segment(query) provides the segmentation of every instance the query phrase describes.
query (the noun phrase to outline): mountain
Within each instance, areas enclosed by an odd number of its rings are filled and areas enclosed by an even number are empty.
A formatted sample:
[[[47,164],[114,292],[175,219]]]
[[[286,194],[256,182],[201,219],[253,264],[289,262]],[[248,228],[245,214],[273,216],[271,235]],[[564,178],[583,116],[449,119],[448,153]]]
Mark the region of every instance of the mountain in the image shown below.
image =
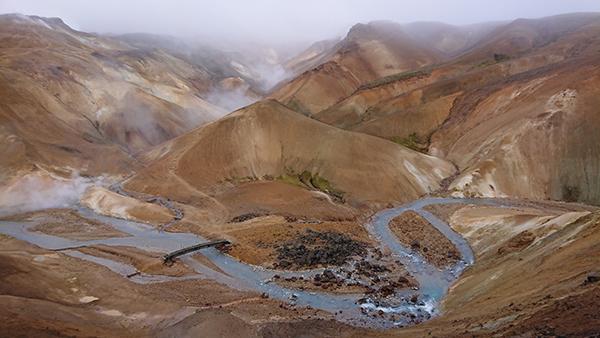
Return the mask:
[[[317,192],[320,199],[329,195],[326,200],[338,200],[350,206],[375,206],[397,201],[407,201],[439,188],[441,180],[454,173],[454,167],[446,161],[416,152],[388,141],[368,135],[341,130],[303,116],[272,100],[265,100],[235,112],[217,121],[199,128],[150,151],[143,156],[143,160],[149,164],[126,183],[126,188],[167,197],[180,202],[194,204],[194,201],[209,200],[200,191],[210,196],[211,203],[227,207],[224,191],[243,188],[245,182],[256,182],[277,189],[281,182]],[[287,189],[289,195],[280,195],[278,203],[287,204],[286,200],[301,192]],[[298,205],[295,213],[311,212]],[[257,203],[253,199],[245,203]]]
[[[306,115],[311,115],[329,107],[351,94],[362,85],[373,80],[435,63],[442,60],[442,52],[411,38],[404,30],[402,25],[390,22],[373,22],[368,24],[359,24],[352,27],[345,38],[334,46],[328,51],[321,51],[312,57],[311,64],[320,63],[319,65],[278,88],[272,93],[271,97]],[[310,49],[306,54],[311,55]]]
[[[206,42],[193,39],[184,40],[175,37],[144,33],[130,33],[112,37],[123,41],[137,48],[150,51],[158,49],[166,51],[201,69],[208,74],[213,84],[213,90],[223,89],[218,84],[236,79],[249,92],[249,96],[254,96],[256,100],[267,92],[274,84],[268,73],[284,72],[276,51],[263,46],[238,46],[233,50],[224,45],[218,47]]]
[[[489,196],[514,196],[539,199],[549,198],[561,200],[600,203],[600,179],[591,173],[600,171],[600,154],[596,146],[600,140],[596,131],[600,123],[597,116],[600,74],[596,55],[567,61],[515,77],[501,86],[490,87],[470,93],[462,102],[474,100],[478,103],[456,105],[443,126],[431,136],[431,151],[455,162],[463,172],[450,187],[466,194]]]
[[[15,336],[236,336],[245,337],[344,336],[354,337],[593,336],[600,330],[600,273],[600,195],[600,13],[577,13],[550,17],[458,26],[435,22],[400,24],[381,21],[355,25],[344,38],[317,42],[293,57],[286,53],[298,49],[249,43],[240,46],[140,33],[108,36],[77,32],[58,19],[18,15],[0,15],[0,300],[0,331]],[[204,249],[165,261],[165,254],[200,244]],[[231,243],[206,249],[216,239]],[[492,199],[452,199],[460,196]]]
[[[306,71],[316,67],[322,63],[326,62],[328,57],[332,57],[335,52],[335,47],[340,41],[340,39],[334,39],[324,40],[316,42],[300,53],[291,58],[285,62],[285,68],[298,75]]]
[[[132,155],[180,135],[196,126],[212,121],[225,114],[228,107],[220,107],[208,101],[216,80],[209,67],[191,63],[165,50],[158,48],[140,48],[115,38],[90,34],[73,30],[60,19],[11,14],[0,16],[0,88],[2,95],[0,110],[2,149],[2,180],[17,172],[40,168],[56,171],[66,170],[87,175],[113,174],[122,172],[135,165]],[[224,83],[222,91],[228,94],[236,84]]]
[[[337,103],[313,115],[315,119],[342,128],[385,138],[454,162],[463,173],[450,187],[458,194],[484,196],[511,196],[575,200],[590,203],[600,203],[595,176],[587,174],[598,170],[598,154],[594,149],[596,120],[591,112],[597,104],[597,69],[595,65],[600,50],[599,35],[600,15],[591,13],[563,15],[539,19],[519,19],[492,29],[477,43],[443,63],[380,79],[363,86]]]

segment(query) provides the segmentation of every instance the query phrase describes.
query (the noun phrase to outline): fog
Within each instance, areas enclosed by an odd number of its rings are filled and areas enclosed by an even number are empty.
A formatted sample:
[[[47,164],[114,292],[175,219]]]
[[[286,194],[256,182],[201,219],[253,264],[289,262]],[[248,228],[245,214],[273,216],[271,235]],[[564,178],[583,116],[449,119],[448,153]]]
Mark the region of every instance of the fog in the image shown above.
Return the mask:
[[[231,89],[227,89],[218,87],[212,88],[210,92],[207,94],[206,99],[210,102],[229,111],[233,111],[256,102],[258,98],[248,94],[248,90],[250,89],[248,85],[244,85],[237,88]]]
[[[533,18],[565,13],[587,11],[600,11],[600,0],[503,0],[456,0],[452,1],[432,0],[409,1],[399,0],[305,0],[301,1],[257,0],[250,1],[236,0],[223,1],[191,0],[170,1],[160,0],[114,0],[92,1],[68,0],[0,0],[0,13],[17,13],[50,17],[59,17],[72,27],[82,31],[114,35],[129,33],[149,33],[164,36],[162,40],[150,40],[150,46],[157,44],[172,51],[191,54],[195,51],[206,49],[196,47],[210,46],[225,54],[208,54],[207,59],[198,59],[201,65],[209,64],[216,59],[225,60],[235,68],[242,77],[252,80],[251,89],[247,84],[240,87],[224,87],[217,84],[205,95],[205,99],[230,111],[251,103],[278,83],[292,76],[283,69],[282,62],[297,54],[314,42],[327,39],[343,37],[353,24],[378,20],[388,20],[404,23],[419,21],[438,21],[459,25],[491,21],[504,21],[519,18]],[[217,74],[221,69],[213,69]]]
[[[457,0],[451,1],[431,0],[409,1],[377,0],[309,0],[297,1],[263,0],[244,1],[240,0],[220,1],[111,0],[95,1],[63,0],[42,1],[36,0],[0,0],[0,13],[17,12],[36,15],[61,17],[70,25],[80,30],[103,33],[143,32],[205,38],[223,41],[254,41],[278,45],[298,44],[343,35],[353,23],[377,20],[391,20],[399,22],[428,21],[439,21],[455,24],[465,24],[486,21],[507,20],[523,17],[539,17],[578,11],[600,11],[600,1],[596,0],[493,0]]]

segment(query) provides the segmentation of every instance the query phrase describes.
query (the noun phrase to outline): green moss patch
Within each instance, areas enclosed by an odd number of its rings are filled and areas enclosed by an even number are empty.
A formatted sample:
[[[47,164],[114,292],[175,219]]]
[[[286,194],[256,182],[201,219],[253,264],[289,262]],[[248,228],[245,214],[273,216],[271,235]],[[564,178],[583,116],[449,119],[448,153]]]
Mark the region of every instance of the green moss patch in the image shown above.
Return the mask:
[[[335,189],[328,180],[323,177],[306,170],[299,174],[292,172],[291,171],[284,175],[279,176],[277,179],[283,182],[294,185],[313,190],[317,190],[329,195],[339,202],[344,202],[344,193],[340,191]]]

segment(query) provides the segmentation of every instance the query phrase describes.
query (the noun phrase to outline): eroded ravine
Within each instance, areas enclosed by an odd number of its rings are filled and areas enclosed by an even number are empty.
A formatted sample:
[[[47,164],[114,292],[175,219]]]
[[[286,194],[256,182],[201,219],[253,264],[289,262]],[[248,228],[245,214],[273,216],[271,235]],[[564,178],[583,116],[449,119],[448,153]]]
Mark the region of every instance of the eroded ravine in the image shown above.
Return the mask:
[[[173,233],[160,230],[149,225],[100,215],[82,207],[76,209],[81,216],[105,223],[130,236],[83,241],[73,240],[32,231],[36,223],[32,222],[0,221],[0,233],[13,237],[50,250],[60,250],[70,256],[100,264],[123,276],[129,276],[135,283],[152,283],[176,280],[206,278],[214,280],[236,289],[254,291],[266,294],[273,298],[291,302],[298,306],[308,306],[334,313],[337,319],[354,325],[384,328],[408,325],[417,321],[425,320],[437,314],[437,305],[446,293],[449,287],[460,275],[463,270],[474,262],[474,255],[466,240],[452,230],[448,224],[421,208],[434,204],[450,204],[457,203],[502,205],[506,202],[489,199],[424,198],[395,208],[382,210],[373,216],[371,222],[366,226],[372,236],[377,239],[382,249],[388,249],[391,253],[419,283],[417,290],[401,290],[383,300],[369,298],[362,294],[338,294],[301,290],[282,286],[271,282],[275,275],[287,277],[296,276],[306,278],[324,270],[316,269],[296,272],[271,270],[244,263],[213,248],[204,249],[201,253],[222,271],[217,271],[206,266],[191,256],[183,257],[182,262],[195,271],[194,275],[175,277],[138,273],[135,267],[127,264],[78,252],[77,247],[100,245],[133,247],[151,252],[168,252],[205,241],[203,237],[189,233]],[[453,243],[461,254],[461,259],[453,266],[440,270],[397,240],[389,228],[389,221],[406,211],[413,211],[421,215]],[[417,294],[419,302],[410,301]],[[380,314],[399,314],[393,317]]]

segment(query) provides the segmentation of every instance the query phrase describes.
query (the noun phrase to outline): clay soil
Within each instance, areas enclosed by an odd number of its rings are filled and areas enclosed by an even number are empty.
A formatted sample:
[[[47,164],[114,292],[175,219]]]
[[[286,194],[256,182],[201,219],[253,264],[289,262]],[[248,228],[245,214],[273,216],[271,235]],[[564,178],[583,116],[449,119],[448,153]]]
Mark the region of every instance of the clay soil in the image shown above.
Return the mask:
[[[209,280],[194,280],[142,285],[134,283],[101,266],[37,247],[5,236],[0,236],[0,298],[3,305],[0,314],[5,320],[0,323],[1,336],[192,336],[207,336],[280,337],[284,336],[407,337],[433,336],[437,337],[488,336],[592,336],[600,331],[597,306],[600,295],[600,282],[590,278],[599,267],[598,238],[598,217],[591,215],[541,241],[539,245],[527,245],[527,235],[505,241],[510,250],[499,250],[477,261],[451,289],[444,303],[441,316],[413,327],[383,331],[352,327],[332,319],[331,313],[297,307],[250,292],[240,292]],[[155,255],[124,248],[90,248],[88,253],[115,259],[120,256],[134,265],[153,260]],[[366,233],[359,227],[348,225],[347,233],[367,241]],[[323,223],[303,226],[322,230],[336,225]],[[279,228],[265,225],[262,235],[269,238],[267,230]],[[280,227],[297,226],[279,220]],[[293,237],[296,229],[282,232]],[[350,291],[342,288],[332,291],[342,293]]]

